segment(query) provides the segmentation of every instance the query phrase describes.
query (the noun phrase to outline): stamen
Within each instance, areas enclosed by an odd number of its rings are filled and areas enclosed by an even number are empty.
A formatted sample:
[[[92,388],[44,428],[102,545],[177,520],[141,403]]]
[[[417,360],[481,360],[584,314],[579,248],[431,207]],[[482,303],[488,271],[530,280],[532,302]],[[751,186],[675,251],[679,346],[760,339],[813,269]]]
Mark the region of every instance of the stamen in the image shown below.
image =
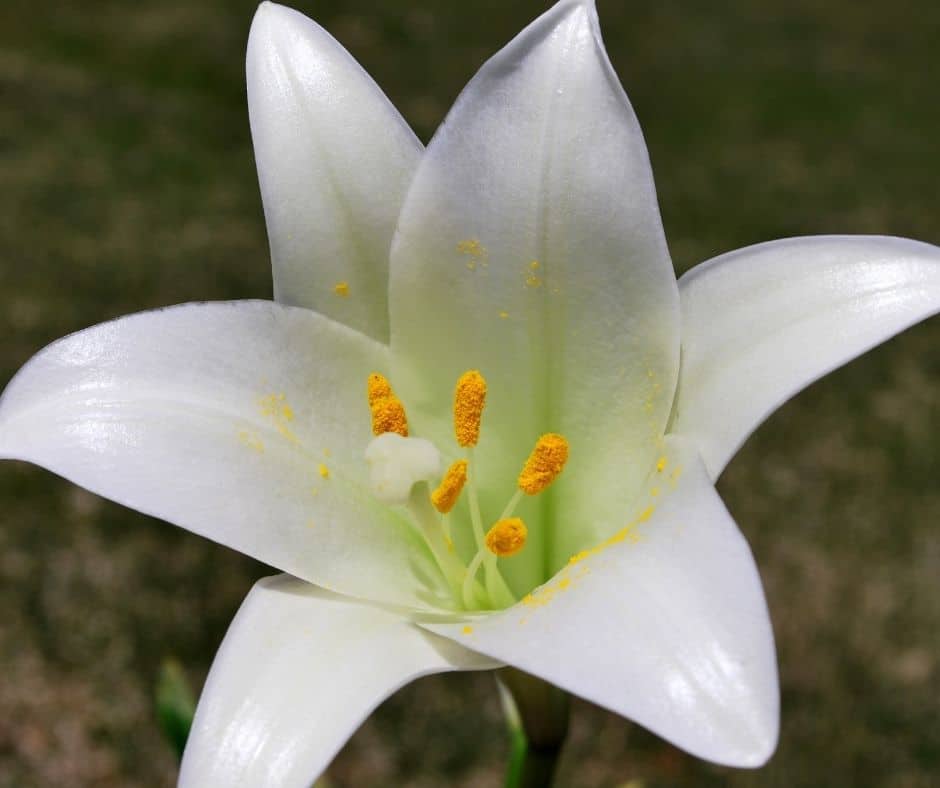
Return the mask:
[[[514,517],[497,521],[491,528],[487,534],[485,540],[487,548],[494,554],[501,557],[511,556],[519,552],[525,545],[527,537],[527,529],[521,518]]]
[[[404,437],[408,436],[408,425],[404,406],[394,393],[388,380],[382,375],[378,373],[372,373],[367,379],[367,394],[372,416],[372,426],[373,432],[376,436],[391,432]]]
[[[478,442],[481,421],[487,390],[486,381],[478,370],[469,370],[461,375],[456,385],[454,399],[454,426],[457,443],[463,447],[475,446]]]
[[[454,508],[467,480],[467,460],[458,460],[449,467],[439,486],[431,495],[431,501],[437,511],[443,514],[447,514]]]
[[[408,436],[408,426],[404,406],[395,396],[380,400],[372,407],[372,424],[373,432],[376,436],[386,433],[396,433],[404,438]]]
[[[547,433],[540,437],[525,464],[518,478],[518,487],[528,495],[535,495],[547,488],[558,476],[562,471],[567,461],[569,453],[569,445],[566,439],[558,433]]]
[[[391,386],[386,377],[379,373],[371,373],[368,378],[367,383],[368,401],[371,409],[379,400],[394,396]]]

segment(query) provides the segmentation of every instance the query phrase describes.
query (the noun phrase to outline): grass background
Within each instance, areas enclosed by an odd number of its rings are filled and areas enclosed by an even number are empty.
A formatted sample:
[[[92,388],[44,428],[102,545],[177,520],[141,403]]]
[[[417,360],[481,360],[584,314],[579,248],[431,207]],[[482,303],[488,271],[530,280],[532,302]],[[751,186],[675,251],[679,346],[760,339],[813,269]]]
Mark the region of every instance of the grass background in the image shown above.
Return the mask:
[[[783,696],[782,737],[776,758],[759,772],[738,772],[703,764],[617,717],[578,702],[559,784],[566,786],[930,786],[940,784],[940,489],[939,320],[919,326],[825,379],[782,408],[745,446],[718,486],[752,545],[764,578],[777,636]],[[0,15],[0,377],[3,382],[43,344],[68,332],[128,312],[189,300],[270,296],[268,256],[248,130],[243,77],[244,46],[254,4],[240,0],[87,0],[81,3],[3,0]],[[608,48],[646,131],[672,254],[680,271],[717,253],[775,237],[825,232],[888,233],[940,243],[940,108],[937,81],[940,5],[933,0],[894,0],[890,3],[730,0],[722,5],[672,0],[598,1]],[[151,694],[162,657],[178,656],[198,688],[235,608],[264,567],[218,546],[100,499],[30,466],[6,462],[0,478],[0,786],[170,786],[175,780],[176,761],[155,725]],[[476,67],[547,5],[539,1],[321,0],[299,6],[326,26],[370,70],[425,142]],[[388,701],[353,738],[330,770],[335,786],[498,786],[507,750],[491,680],[485,676],[451,676],[420,681]]]

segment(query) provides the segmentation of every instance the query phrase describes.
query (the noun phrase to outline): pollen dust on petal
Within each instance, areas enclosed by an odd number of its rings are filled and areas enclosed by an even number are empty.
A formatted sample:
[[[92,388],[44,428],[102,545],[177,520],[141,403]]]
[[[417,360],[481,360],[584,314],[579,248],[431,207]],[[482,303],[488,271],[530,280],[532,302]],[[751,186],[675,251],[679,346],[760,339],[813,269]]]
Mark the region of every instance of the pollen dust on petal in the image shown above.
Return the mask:
[[[269,420],[280,435],[293,444],[298,444],[299,440],[289,426],[295,419],[294,411],[287,401],[285,393],[270,393],[259,398],[258,404],[261,415]]]
[[[338,281],[334,286],[334,290],[335,294],[343,298],[348,297],[350,292],[350,287],[348,282],[344,281]]]
[[[521,600],[522,605],[527,608],[541,608],[553,601],[560,594],[577,586],[580,580],[591,571],[586,567],[580,567],[577,573],[573,575],[571,566],[562,569],[556,579],[543,585],[526,595]],[[520,625],[527,623],[528,617],[524,616],[519,620]]]
[[[532,260],[527,265],[524,271],[525,277],[525,287],[532,289],[540,287],[543,283],[543,278],[537,274],[542,264],[537,260]]]
[[[474,630],[473,626],[469,625],[465,625],[462,629],[462,634],[467,635],[468,635],[472,634]]]
[[[244,445],[260,454],[263,454],[265,450],[264,444],[260,437],[254,431],[246,429],[240,429],[237,434],[238,440]]]
[[[568,565],[575,565],[589,558],[600,554],[612,546],[626,542],[633,544],[639,543],[643,538],[637,527],[648,521],[657,509],[653,503],[645,507],[633,520],[602,542],[594,547],[579,552],[569,558]]]
[[[320,463],[318,467],[318,472],[320,476],[324,479],[330,478],[330,471],[328,467],[324,464]]]
[[[481,244],[479,240],[471,238],[459,241],[456,245],[457,252],[465,258],[465,265],[467,269],[472,271],[477,269],[478,267],[485,268],[489,265],[489,257],[488,250]]]

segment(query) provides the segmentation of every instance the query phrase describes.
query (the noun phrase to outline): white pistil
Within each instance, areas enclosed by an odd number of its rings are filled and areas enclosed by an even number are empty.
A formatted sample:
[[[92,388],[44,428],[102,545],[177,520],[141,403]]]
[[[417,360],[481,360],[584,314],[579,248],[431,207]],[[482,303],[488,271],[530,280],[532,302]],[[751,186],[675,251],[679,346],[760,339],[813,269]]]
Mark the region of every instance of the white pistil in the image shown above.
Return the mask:
[[[436,477],[440,472],[440,453],[429,440],[405,437],[393,432],[386,432],[373,439],[366,449],[365,458],[370,467],[370,484],[377,499],[385,503],[394,504],[406,504],[414,484]]]

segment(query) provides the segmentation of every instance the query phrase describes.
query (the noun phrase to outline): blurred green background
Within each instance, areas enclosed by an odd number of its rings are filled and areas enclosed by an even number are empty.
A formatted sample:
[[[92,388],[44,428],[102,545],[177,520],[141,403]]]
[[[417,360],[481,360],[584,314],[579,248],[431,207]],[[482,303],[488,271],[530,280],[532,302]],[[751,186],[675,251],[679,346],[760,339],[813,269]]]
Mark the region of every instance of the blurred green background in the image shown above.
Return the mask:
[[[940,319],[908,332],[821,382],[784,407],[754,436],[725,473],[719,489],[752,544],[764,579],[777,635],[783,698],[782,736],[777,756],[759,772],[738,772],[703,764],[611,714],[577,703],[560,786],[935,786],[940,784],[940,449]],[[4,1],[0,8],[0,379],[4,381],[40,347],[63,334],[127,312],[196,299],[270,297],[268,254],[247,123],[242,68],[253,1]],[[937,84],[940,5],[934,0],[893,0],[889,3],[631,0],[598,0],[606,42],[647,134],[671,250],[680,271],[716,253],[776,237],[826,232],[888,233],[940,243],[940,107]],[[254,579],[270,571],[223,548],[90,495],[36,468],[7,462],[0,470],[0,786],[169,786],[175,783],[176,761],[157,724],[151,698],[162,658],[175,654],[198,689],[229,620]],[[548,4],[489,0],[323,0],[298,6],[328,28],[372,73],[425,142],[476,67]],[[341,753],[330,772],[334,786],[491,786],[500,784],[507,748],[490,676],[450,676],[419,681],[384,704]]]

